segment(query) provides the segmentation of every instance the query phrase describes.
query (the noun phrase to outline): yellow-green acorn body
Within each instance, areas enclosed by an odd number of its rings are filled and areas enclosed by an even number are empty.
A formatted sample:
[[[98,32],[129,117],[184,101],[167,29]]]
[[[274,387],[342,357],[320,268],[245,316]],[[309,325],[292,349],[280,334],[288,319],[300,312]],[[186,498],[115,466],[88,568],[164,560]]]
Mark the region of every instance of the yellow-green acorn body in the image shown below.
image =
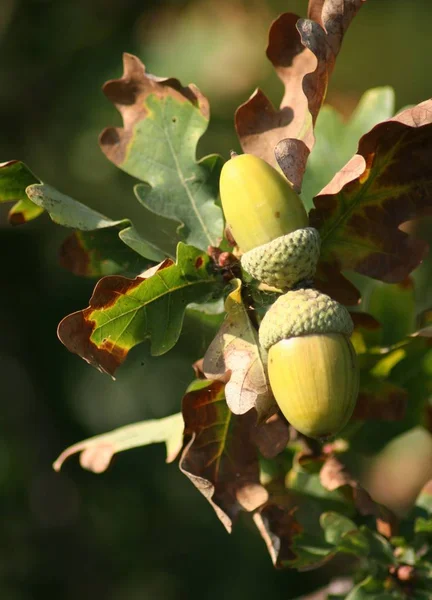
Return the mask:
[[[226,162],[221,172],[220,185],[220,192],[222,205],[226,221],[237,244],[244,253],[250,250],[308,225],[308,218],[303,203],[284,177],[265,161],[253,155],[245,154],[237,156]]]
[[[351,317],[345,308],[327,296],[313,289],[300,289],[281,296],[269,310],[261,323],[260,332],[260,342],[268,351],[268,371],[271,388],[282,413],[297,430],[310,437],[325,438],[336,434],[347,424],[353,412],[358,394],[359,372],[356,353],[349,338],[353,327]]]

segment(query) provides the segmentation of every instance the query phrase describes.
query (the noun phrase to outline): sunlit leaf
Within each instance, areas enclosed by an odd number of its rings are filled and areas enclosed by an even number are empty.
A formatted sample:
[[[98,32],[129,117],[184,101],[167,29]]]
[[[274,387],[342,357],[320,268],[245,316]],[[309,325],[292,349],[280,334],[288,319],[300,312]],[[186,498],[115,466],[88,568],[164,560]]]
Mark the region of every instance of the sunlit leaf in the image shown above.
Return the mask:
[[[255,154],[277,167],[275,151],[282,169],[295,186],[299,189],[308,154],[314,143],[313,126],[324,99],[331,73],[345,33],[352,19],[362,4],[362,0],[338,0],[327,4],[324,11],[323,2],[319,0],[310,0],[308,13],[309,19],[301,19],[293,13],[284,13],[274,21],[270,29],[267,54],[285,88],[284,95],[279,110],[275,109],[269,100],[261,90],[256,90],[249,100],[238,108],[235,119],[237,132],[244,152]]]
[[[429,338],[418,335],[407,339],[387,354],[382,356],[380,360],[375,362],[371,372],[382,379],[383,392],[382,401],[388,392],[391,399],[393,391],[397,393],[392,404],[395,410],[394,417],[405,403],[402,392],[404,389],[406,396],[404,419],[367,420],[349,436],[351,445],[356,451],[368,454],[376,453],[394,438],[419,425],[432,429],[432,415],[430,410],[429,399],[432,393],[432,346]],[[379,409],[380,395],[379,393],[370,409],[374,412]],[[368,376],[365,380],[367,392]],[[391,403],[386,407],[391,410]],[[380,407],[386,411],[384,404]]]
[[[319,113],[315,127],[315,145],[308,159],[307,166],[302,185],[302,197],[307,209],[313,208],[313,197],[321,191],[333,177],[351,158],[356,153],[359,139],[377,124],[392,117],[394,113],[394,93],[391,87],[382,87],[368,90],[361,98],[349,121],[345,122],[337,110],[330,106],[324,106]]]
[[[400,283],[390,284],[378,281],[372,281],[362,298],[361,309],[370,314],[380,323],[381,327],[367,336],[367,343],[371,346],[389,347],[403,340],[415,331],[416,322],[415,307],[415,292],[413,282],[410,277]]]
[[[58,329],[59,338],[71,352],[78,354],[89,363],[103,372],[113,375],[117,368],[125,359],[130,349],[150,337],[152,355],[160,355],[171,349],[177,341],[181,331],[186,306],[192,301],[207,298],[213,289],[217,288],[218,280],[212,269],[208,255],[195,248],[179,243],[176,263],[168,259],[134,279],[130,279],[120,276],[105,277],[99,281],[94,290],[89,307],[65,317],[61,322]]]
[[[121,79],[109,81],[104,86],[104,93],[115,105],[123,117],[124,128],[108,128],[103,131],[100,138],[101,148],[111,161],[128,173],[144,182],[135,187],[136,196],[146,209],[179,223],[179,239],[204,250],[210,245],[218,246],[222,237],[223,221],[221,209],[215,204],[218,196],[218,181],[223,159],[213,154],[196,162],[196,148],[198,141],[207,128],[209,119],[209,102],[194,85],[183,87],[178,80],[159,78],[146,73],[145,68],[139,59],[129,54],[124,54],[124,73]]]

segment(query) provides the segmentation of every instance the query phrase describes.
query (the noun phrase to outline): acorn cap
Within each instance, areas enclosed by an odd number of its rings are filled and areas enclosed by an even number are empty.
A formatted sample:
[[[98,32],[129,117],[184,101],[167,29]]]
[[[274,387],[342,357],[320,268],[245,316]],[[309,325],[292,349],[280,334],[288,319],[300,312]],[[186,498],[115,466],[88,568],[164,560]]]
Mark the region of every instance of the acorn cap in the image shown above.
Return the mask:
[[[328,296],[314,289],[301,289],[290,291],[279,297],[267,312],[262,321],[259,330],[259,337],[261,345],[267,350],[281,340],[299,336],[321,333],[341,333],[349,337],[353,330],[353,324],[350,314],[346,308]]]
[[[320,234],[315,228],[307,227],[279,237],[272,241],[257,247],[245,253],[241,258],[241,263],[244,269],[256,279],[268,285],[282,289],[290,288],[300,281],[310,279],[314,276],[320,252]]]

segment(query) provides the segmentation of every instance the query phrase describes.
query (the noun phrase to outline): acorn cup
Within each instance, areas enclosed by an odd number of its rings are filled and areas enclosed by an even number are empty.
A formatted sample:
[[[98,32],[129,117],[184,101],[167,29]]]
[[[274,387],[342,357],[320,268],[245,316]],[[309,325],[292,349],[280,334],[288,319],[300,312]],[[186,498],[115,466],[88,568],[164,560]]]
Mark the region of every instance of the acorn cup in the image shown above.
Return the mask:
[[[294,287],[301,289],[291,290],[279,297],[263,318],[259,331],[260,344],[268,353],[268,373],[271,387],[277,403],[287,420],[302,434],[315,438],[327,438],[336,434],[347,424],[355,407],[359,384],[359,370],[356,353],[349,339],[353,329],[352,319],[346,309],[328,296],[310,288],[320,254],[320,237],[318,231],[308,226],[308,217],[300,199],[284,177],[264,161],[254,156],[245,154],[233,158],[225,164],[222,170],[220,184],[221,199],[227,223],[243,254],[241,260],[243,269],[259,281],[286,291]]]

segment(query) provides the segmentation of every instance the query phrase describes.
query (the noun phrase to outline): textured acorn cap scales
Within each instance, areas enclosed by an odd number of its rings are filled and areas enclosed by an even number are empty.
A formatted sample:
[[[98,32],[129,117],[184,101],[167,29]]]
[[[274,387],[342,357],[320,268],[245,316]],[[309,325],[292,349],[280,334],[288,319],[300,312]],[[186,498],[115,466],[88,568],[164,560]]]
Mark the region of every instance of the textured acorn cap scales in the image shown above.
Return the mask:
[[[350,315],[346,308],[328,296],[314,289],[301,289],[290,291],[279,297],[266,314],[261,323],[259,331],[260,344],[267,350],[281,340],[304,335],[322,333],[340,333],[349,337],[353,330],[353,323]]]
[[[301,280],[310,279],[314,276],[320,252],[320,238],[319,233],[315,228],[308,227],[300,229],[246,252],[241,258],[241,263],[244,269],[256,279],[268,285],[283,289],[292,287]]]

